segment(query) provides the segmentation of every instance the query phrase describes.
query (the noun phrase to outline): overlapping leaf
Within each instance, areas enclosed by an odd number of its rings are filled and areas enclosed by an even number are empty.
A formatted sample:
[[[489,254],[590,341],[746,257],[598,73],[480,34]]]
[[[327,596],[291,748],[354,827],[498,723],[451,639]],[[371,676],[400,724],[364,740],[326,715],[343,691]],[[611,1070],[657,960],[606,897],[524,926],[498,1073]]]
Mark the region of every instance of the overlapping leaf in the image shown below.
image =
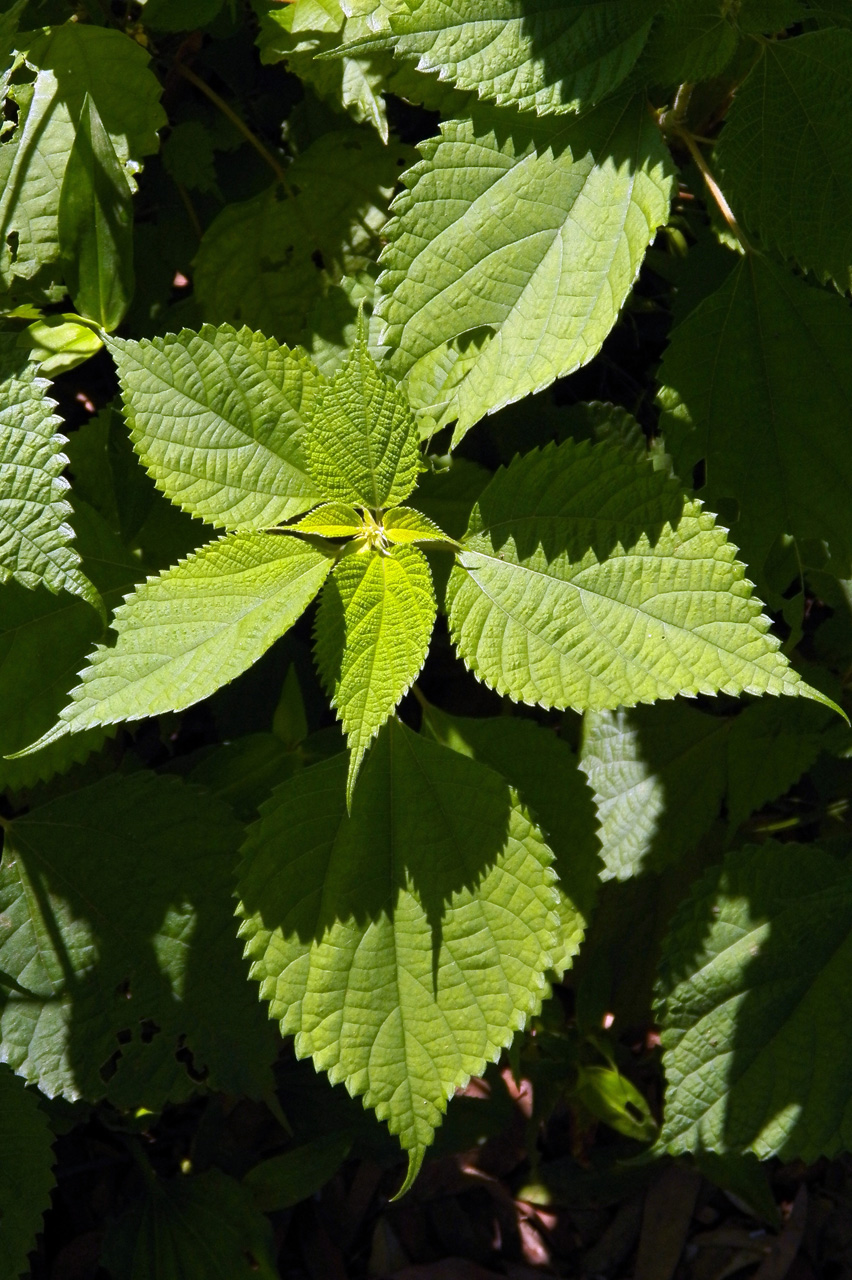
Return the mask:
[[[232,926],[232,865],[242,829],[225,806],[201,789],[143,771],[127,776],[114,775],[51,800],[8,823],[0,879],[0,968],[8,980],[2,991],[0,1058],[50,1096],[110,1098],[118,1105],[160,1107],[165,1100],[186,1098],[207,1070],[211,1086],[258,1097],[269,1085],[275,1042],[247,984]],[[194,1080],[175,1054],[184,1039],[193,1059]],[[146,1019],[157,1028],[146,1034]]]
[[[45,1115],[39,1108],[37,1094],[7,1068],[0,1067],[0,1148],[4,1153],[0,1165],[0,1273],[12,1280],[24,1273],[29,1274],[28,1255],[35,1247],[37,1233],[41,1230],[43,1214],[50,1206],[50,1191],[54,1184],[52,1143],[53,1137]]]
[[[32,278],[43,264],[54,262],[59,255],[58,214],[62,183],[87,92],[96,107],[120,165],[156,152],[158,144],[157,130],[167,123],[159,101],[162,86],[148,66],[149,56],[137,42],[115,29],[82,23],[70,22],[18,37],[17,46],[37,73],[31,94],[19,94],[22,108],[16,137],[0,147],[0,280],[7,289],[15,277]]]
[[[416,546],[398,546],[390,555],[368,550],[342,558],[324,589],[316,621],[316,656],[322,679],[342,722],[351,754],[346,799],[350,805],[356,778],[369,744],[417,677],[426,658],[437,609],[428,561]]]
[[[305,427],[316,405],[319,376],[303,352],[293,351],[262,335],[224,325],[142,341],[111,339],[108,344],[118,368],[127,419],[135,448],[160,489],[183,509],[218,527],[250,529],[272,526],[311,508],[321,497],[307,470],[304,449]]]
[[[245,671],[295,622],[317,593],[333,563],[327,556],[301,540],[267,534],[232,534],[207,546],[169,570],[141,585],[116,612],[112,625],[117,637],[114,646],[97,646],[55,728],[30,749],[36,750],[66,733],[184,708],[206,697]]]
[[[647,77],[666,83],[680,83],[684,81],[706,80],[720,74],[733,56],[738,44],[738,33],[732,20],[733,14],[722,0],[668,0],[653,31],[643,64]]]
[[[497,1055],[540,1003],[558,923],[550,851],[515,801],[507,784],[486,767],[417,736],[392,720],[372,750],[347,817],[345,795],[346,761],[341,756],[303,771],[277,789],[247,838],[239,881],[246,953],[272,1015],[296,1038],[296,1050],[375,1109],[409,1153],[409,1186],[453,1091]]]
[[[329,498],[377,509],[400,504],[415,487],[419,462],[419,432],[404,392],[377,367],[361,337],[349,356],[331,382],[322,389],[306,439],[309,472],[318,488]]]
[[[721,1152],[752,1151],[762,1159],[774,1155],[809,1162],[847,1150],[852,1140],[852,1108],[848,1088],[852,1065],[852,997],[846,977],[852,957],[852,880],[847,863],[830,855],[819,843],[807,845],[769,843],[738,851],[706,875],[677,914],[664,950],[659,992],[664,1062],[667,1078],[663,1141],[673,1153],[699,1149]]]
[[[286,171],[287,187],[277,184],[249,200],[228,204],[207,228],[196,259],[195,290],[205,320],[245,325],[290,343],[300,340],[309,308],[328,285],[329,273],[355,273],[378,254],[378,237],[386,221],[388,204],[402,165],[414,156],[410,149],[396,142],[386,148],[371,129],[351,129],[323,135],[297,158]]]
[[[405,380],[413,407],[427,409],[441,426],[457,419],[456,440],[483,415],[539,389],[591,360],[614,324],[657,227],[667,219],[673,177],[667,150],[642,100],[610,102],[580,118],[535,120],[481,108],[468,119],[447,122],[441,137],[423,145],[424,159],[405,175],[409,189],[397,200],[382,261],[379,314],[386,323],[385,338],[393,350],[391,370]]]
[[[765,44],[762,57],[737,92],[717,149],[721,177],[738,213],[763,240],[823,278],[832,278],[843,292],[852,287],[852,229],[848,212],[852,202],[852,32],[834,29]]]
[[[686,499],[675,483],[606,443],[592,447],[570,441],[522,456],[495,476],[477,503],[448,588],[449,624],[458,652],[478,677],[512,699],[550,706],[601,709],[701,692],[799,694],[825,700],[801,681],[782,654],[723,529],[695,502]]]
[[[747,256],[711,295],[675,330],[661,370],[664,437],[679,475],[689,478],[698,459],[706,460],[704,497],[712,506],[730,497],[737,499],[739,516],[733,534],[754,572],[761,572],[773,542],[781,534],[825,540],[841,572],[852,572],[852,507],[847,499],[852,483],[852,458],[847,447],[849,404],[852,399],[852,313],[842,299],[807,284],[755,254]]]
[[[12,578],[32,589],[42,583],[55,593],[65,588],[99,606],[99,596],[80,569],[80,558],[71,545],[74,532],[67,522],[71,509],[65,497],[69,485],[62,474],[67,460],[61,451],[66,439],[57,431],[62,422],[53,412],[56,404],[45,395],[49,382],[37,376],[24,351],[17,347],[14,333],[0,335],[0,552],[0,582]]]

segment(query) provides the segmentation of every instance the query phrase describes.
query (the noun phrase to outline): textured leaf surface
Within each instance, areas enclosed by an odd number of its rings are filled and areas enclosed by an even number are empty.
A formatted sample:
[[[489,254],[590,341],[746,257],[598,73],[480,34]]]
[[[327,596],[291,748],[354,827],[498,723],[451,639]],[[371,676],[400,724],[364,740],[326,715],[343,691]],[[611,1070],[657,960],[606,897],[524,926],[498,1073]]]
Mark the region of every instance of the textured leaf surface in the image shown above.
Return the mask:
[[[392,544],[403,544],[423,542],[444,542],[453,541],[432,521],[415,509],[406,507],[396,507],[384,514],[382,523],[385,539]]]
[[[364,342],[360,340],[334,378],[323,388],[306,440],[309,471],[317,486],[328,498],[361,504],[372,509],[398,505],[409,495],[416,483],[419,460],[419,432],[404,391],[376,366]]]
[[[196,259],[195,290],[205,320],[243,324],[291,343],[300,339],[308,310],[329,281],[327,269],[352,274],[376,257],[392,191],[402,165],[414,157],[411,149],[396,142],[386,148],[371,129],[353,129],[323,135],[288,167],[289,198],[279,184],[246,201],[228,204],[207,228]]]
[[[764,45],[761,59],[736,94],[717,149],[721,178],[739,216],[768,243],[823,278],[831,277],[844,292],[852,286],[852,224],[848,215],[852,202],[852,32],[830,29]]]
[[[755,572],[761,571],[773,542],[781,534],[826,540],[840,569],[852,574],[852,510],[848,498],[852,482],[852,457],[847,446],[852,385],[852,313],[844,301],[793,276],[757,255],[750,255],[738,265],[718,291],[708,296],[674,332],[661,369],[664,438],[679,475],[689,477],[698,459],[706,460],[706,480],[701,495],[711,506],[733,496],[740,512],[732,535]]]
[[[436,614],[436,602],[428,563],[417,547],[399,547],[389,554],[369,550],[341,558],[323,592],[316,623],[316,656],[323,683],[340,717],[351,753],[346,797],[349,803],[362,759],[371,741],[417,677],[426,658]]]
[[[71,509],[65,495],[69,486],[62,473],[67,460],[61,450],[67,439],[57,431],[62,421],[52,412],[56,404],[44,394],[50,383],[36,374],[25,353],[17,347],[15,334],[0,334],[0,551],[0,582],[13,578],[30,589],[42,583],[55,593],[64,589],[97,603],[97,594],[80,569],[80,558],[71,545],[73,530],[67,522]]]
[[[485,10],[468,11],[449,0],[417,0],[391,19],[396,54],[418,59],[417,70],[435,72],[458,88],[477,92],[481,98],[543,113],[572,111],[592,105],[618,88],[633,67],[645,43],[661,0],[492,0]]]
[[[144,1197],[119,1219],[110,1222],[104,1244],[103,1262],[115,1280],[142,1280],[156,1275],[157,1280],[252,1280],[260,1271],[248,1254],[264,1265],[261,1274],[274,1275],[275,1248],[270,1224],[255,1205],[250,1191],[215,1167],[195,1176],[179,1176],[169,1181],[146,1183]]]
[[[710,79],[720,74],[731,59],[738,45],[738,33],[730,17],[729,7],[721,0],[668,0],[655,26],[643,66],[647,76],[668,83]]]
[[[801,681],[781,653],[724,532],[696,502],[685,499],[675,483],[610,446],[567,442],[522,456],[497,474],[478,500],[448,588],[449,626],[461,657],[481,680],[516,700],[579,709],[602,709],[700,692],[800,694],[822,698]]]
[[[263,528],[294,517],[314,505],[321,496],[307,473],[303,444],[306,423],[315,409],[320,377],[303,352],[282,347],[272,339],[224,325],[139,342],[111,339],[108,344],[118,368],[127,419],[134,446],[160,489],[184,510],[222,528]]]
[[[775,1155],[812,1162],[822,1155],[834,1156],[852,1143],[852,1107],[848,1089],[852,1068],[852,996],[846,977],[852,957],[852,884],[847,863],[831,856],[819,845],[767,844],[734,852],[700,882],[677,915],[664,948],[659,997],[667,1085],[663,1139],[672,1153],[701,1148],[717,1152],[752,1151],[762,1159]]]
[[[81,23],[69,22],[19,38],[18,45],[37,72],[32,96],[13,139],[0,147],[0,174],[4,180],[0,196],[0,277],[7,288],[14,277],[32,278],[43,264],[55,261],[59,251],[57,219],[62,182],[87,92],[94,102],[121,165],[158,151],[157,130],[167,123],[159,101],[161,86],[148,65],[149,57],[136,41],[113,29]]]
[[[375,1109],[409,1153],[409,1185],[454,1090],[493,1059],[540,1003],[558,924],[550,851],[516,803],[506,783],[486,767],[419,737],[392,720],[370,754],[347,818],[345,796],[346,761],[342,756],[305,770],[278,788],[247,836],[239,882],[243,937],[261,993],[284,1032],[296,1034],[296,1050]]]
[[[124,777],[114,775],[45,803],[9,823],[0,876],[0,969],[18,985],[2,989],[0,1057],[49,1096],[110,1098],[119,1106],[161,1106],[165,1099],[183,1099],[198,1086],[175,1055],[184,1035],[196,1073],[209,1067],[211,1087],[258,1096],[268,1087],[275,1046],[246,981],[232,924],[232,865],[241,830],[227,808],[203,790],[143,771]],[[100,1070],[117,1054],[116,1072],[105,1080]],[[143,1036],[146,1018],[160,1029],[152,1036]]]
[[[590,789],[579,770],[576,756],[556,734],[524,719],[506,716],[483,719],[451,716],[430,706],[424,714],[426,723],[438,741],[496,770],[518,791],[521,801],[528,807],[553,852],[560,893],[558,942],[554,951],[552,967],[560,977],[578,951],[597,896],[600,866],[596,816]]]
[[[234,534],[208,545],[191,557],[139,587],[116,612],[112,625],[118,638],[112,647],[98,645],[52,735],[178,710],[208,696],[251,666],[298,618],[317,593],[331,567],[331,559],[299,540],[267,534]]]
[[[441,426],[457,418],[457,439],[483,415],[540,388],[591,360],[612,327],[657,227],[667,219],[672,181],[669,155],[643,101],[607,103],[577,120],[554,118],[537,122],[482,107],[466,120],[447,122],[440,137],[421,146],[425,158],[404,176],[409,189],[395,203],[380,280],[379,314],[386,323],[385,339],[393,349],[391,371],[405,378],[413,407],[428,409]]]
[[[353,537],[363,530],[364,526],[361,514],[352,506],[343,502],[333,502],[320,505],[291,527],[300,531],[328,538]]]
[[[24,1273],[29,1274],[28,1255],[35,1247],[37,1233],[41,1230],[43,1214],[50,1206],[50,1191],[54,1184],[52,1143],[53,1137],[46,1117],[39,1107],[35,1091],[26,1088],[23,1081],[6,1068],[0,1068],[0,1147],[4,1155],[0,1167],[0,1273],[12,1280]]]

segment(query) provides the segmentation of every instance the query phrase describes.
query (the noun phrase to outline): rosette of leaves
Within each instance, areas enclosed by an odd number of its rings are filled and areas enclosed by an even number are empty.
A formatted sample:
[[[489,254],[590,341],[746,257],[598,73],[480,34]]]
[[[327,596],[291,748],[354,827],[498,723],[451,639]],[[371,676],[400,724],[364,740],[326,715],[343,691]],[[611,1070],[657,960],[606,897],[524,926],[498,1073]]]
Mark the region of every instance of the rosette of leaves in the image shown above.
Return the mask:
[[[363,335],[333,378],[323,378],[303,350],[225,325],[148,340],[106,340],[117,364],[133,447],[159,488],[186,512],[226,532],[128,595],[113,617],[114,641],[96,647],[55,727],[28,750],[35,750],[64,734],[187,708],[241,674],[290,628],[322,590],[315,630],[315,659],[350,746],[347,804],[369,744],[417,677],[426,659],[437,606],[430,568],[420,544],[436,543],[456,553],[445,600],[450,632],[461,657],[478,678],[510,699],[549,707],[599,710],[701,692],[799,694],[825,700],[800,679],[780,650],[723,529],[678,484],[612,444],[569,441],[518,457],[494,476],[479,497],[460,545],[407,501],[415,488],[422,463],[418,427],[403,390],[372,360]]]

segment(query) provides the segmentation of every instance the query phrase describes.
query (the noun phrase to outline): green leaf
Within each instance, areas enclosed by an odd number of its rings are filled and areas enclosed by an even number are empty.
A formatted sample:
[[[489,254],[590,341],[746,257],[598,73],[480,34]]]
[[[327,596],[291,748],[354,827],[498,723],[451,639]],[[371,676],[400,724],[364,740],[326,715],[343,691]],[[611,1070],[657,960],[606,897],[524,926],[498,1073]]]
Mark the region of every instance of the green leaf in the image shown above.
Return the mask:
[[[567,442],[525,455],[497,473],[478,501],[448,588],[449,625],[460,655],[478,678],[512,699],[549,706],[597,710],[695,693],[782,693],[826,699],[799,679],[780,650],[725,533],[695,500],[687,500],[674,482],[610,445]]]
[[[222,7],[224,0],[145,0],[142,18],[144,24],[158,31],[180,32],[189,31],[206,25],[214,19]]]
[[[377,367],[361,338],[342,367],[322,392],[307,434],[306,445],[309,474],[327,497],[347,503],[357,503],[375,510],[399,504],[410,494],[416,483],[420,457],[418,429],[404,392]]]
[[[560,977],[578,951],[597,896],[600,867],[597,822],[592,797],[573,752],[555,734],[529,720],[506,716],[483,719],[451,716],[429,705],[424,711],[424,723],[439,742],[477,760],[500,773],[519,794],[551,847],[560,890],[558,943],[553,954],[552,967]]]
[[[4,1154],[0,1168],[0,1273],[12,1280],[24,1273],[29,1274],[28,1255],[36,1247],[36,1237],[41,1229],[43,1214],[50,1206],[50,1192],[54,1184],[52,1143],[53,1139],[46,1117],[38,1105],[37,1095],[7,1068],[0,1068],[0,1147]]]
[[[255,1165],[244,1178],[243,1183],[252,1193],[259,1208],[266,1212],[276,1212],[293,1206],[320,1191],[336,1172],[346,1157],[352,1144],[352,1134],[333,1132],[318,1137]]]
[[[283,1032],[296,1034],[296,1050],[376,1111],[408,1150],[410,1186],[453,1091],[492,1060],[540,1005],[557,925],[551,854],[501,779],[487,768],[415,735],[392,720],[371,752],[348,817],[345,796],[346,760],[341,756],[307,769],[279,787],[248,834],[239,880],[241,928],[252,973]]]
[[[486,9],[467,12],[446,0],[417,0],[389,19],[398,56],[418,59],[417,70],[438,73],[441,79],[452,82],[458,89],[475,91],[484,99],[542,113],[574,111],[588,107],[612,93],[627,77],[643,48],[661,0],[491,0]]]
[[[292,529],[326,538],[353,537],[363,532],[365,526],[362,517],[354,507],[344,502],[332,502],[322,504],[291,526]]]
[[[391,371],[405,380],[413,407],[426,409],[441,426],[457,419],[456,442],[482,415],[542,388],[591,360],[612,328],[658,226],[667,220],[673,179],[669,154],[643,100],[609,103],[576,120],[556,118],[535,122],[494,110],[478,109],[470,119],[447,122],[440,137],[421,146],[425,158],[404,176],[408,189],[396,201],[379,281],[379,314],[386,323],[384,338],[392,348]]]
[[[250,667],[297,620],[314,597],[331,569],[331,559],[300,540],[266,534],[234,534],[213,542],[179,564],[140,586],[117,610],[112,625],[117,637],[113,646],[97,645],[54,729],[28,750],[33,752],[65,733],[183,709],[206,697]]]
[[[755,254],[744,258],[721,286],[674,330],[661,370],[664,438],[680,476],[689,478],[698,459],[706,459],[706,480],[702,495],[712,506],[732,497],[737,500],[739,515],[732,533],[755,575],[761,571],[778,534],[825,540],[838,565],[852,571],[852,513],[848,499],[852,478],[852,459],[847,445],[849,404],[852,399],[852,314],[843,300],[807,284]]]
[[[206,1280],[256,1280],[259,1273],[266,1278],[275,1274],[275,1247],[270,1223],[255,1206],[250,1191],[218,1169],[211,1168],[195,1176],[180,1175],[167,1181],[146,1179],[144,1197],[107,1228],[102,1261],[116,1280]]]
[[[809,1162],[847,1150],[852,1140],[852,1116],[848,1085],[852,1069],[852,1002],[846,977],[852,957],[852,884],[848,863],[834,858],[818,843],[806,845],[770,843],[730,853],[723,865],[708,872],[678,912],[665,946],[658,994],[667,1081],[663,1141],[673,1154],[698,1148],[719,1153],[753,1151],[761,1160],[774,1155]]]
[[[580,1064],[578,1068],[578,1081],[572,1095],[596,1118],[607,1124],[616,1131],[636,1141],[647,1142],[653,1141],[658,1133],[658,1126],[642,1093],[624,1076],[614,1068],[601,1066],[587,1066]]]
[[[738,215],[768,243],[824,279],[832,279],[843,292],[852,287],[852,231],[848,211],[852,203],[852,32],[829,29],[763,45],[762,56],[734,97],[717,150],[720,177]]]
[[[61,451],[67,439],[57,431],[62,422],[53,412],[56,403],[47,397],[48,381],[38,376],[11,332],[0,334],[0,487],[4,497],[0,513],[0,583],[12,578],[31,589],[42,583],[55,593],[63,589],[80,596],[101,610],[100,597],[81,570],[79,554],[70,546],[74,532],[67,522],[71,509],[65,495],[69,486],[62,473],[67,460]]]
[[[395,507],[383,516],[382,525],[385,538],[391,544],[405,544],[425,542],[454,542],[433,522],[416,509],[407,507]]]
[[[390,199],[401,166],[413,156],[411,149],[396,142],[386,148],[371,129],[352,128],[322,135],[286,169],[286,188],[279,183],[247,201],[228,204],[206,229],[195,263],[194,283],[197,299],[205,320],[243,324],[290,343],[300,340],[310,307],[329,282],[329,272],[355,274],[376,257]]]
[[[69,371],[90,358],[104,346],[102,340],[92,327],[83,323],[74,313],[49,314],[31,323],[18,335],[17,346],[27,352],[28,359],[37,365],[39,373],[53,377]]]
[[[7,289],[15,277],[32,278],[43,264],[54,263],[59,254],[58,219],[61,189],[87,93],[96,108],[119,163],[130,174],[127,163],[158,151],[157,130],[168,122],[159,104],[161,85],[148,66],[149,56],[137,42],[117,30],[83,23],[69,22],[18,38],[17,46],[37,73],[29,101],[22,106],[18,130],[12,140],[0,146],[0,173],[4,178],[0,200],[0,281]]]
[[[93,100],[87,92],[72,148],[67,160],[58,206],[58,234],[63,275],[76,310],[108,331],[117,327],[128,308],[134,289],[132,195],[125,169],[119,161]]]
[[[347,787],[347,803],[351,805],[356,778],[370,743],[419,674],[426,658],[437,609],[430,571],[424,555],[414,546],[401,546],[386,554],[368,549],[341,559],[324,589],[316,620],[316,657],[322,680],[342,723],[351,754]]]
[[[643,65],[646,75],[664,83],[680,83],[684,81],[707,80],[719,75],[730,61],[737,48],[739,37],[729,12],[731,7],[722,0],[668,0],[655,27]]]
[[[245,328],[236,333],[229,325],[203,327],[199,333],[187,332],[139,342],[111,338],[107,344],[117,364],[127,420],[135,448],[158,487],[181,508],[216,526],[241,529],[271,527],[312,507],[321,497],[308,473],[304,452],[305,427],[316,407],[319,377],[302,350],[291,350]]]
[[[242,829],[225,806],[204,790],[143,771],[127,776],[113,775],[58,797],[8,822],[0,879],[0,970],[14,981],[2,990],[1,1058],[50,1097],[111,1099],[117,1106],[160,1108],[166,1099],[181,1100],[197,1089],[200,1073],[211,1088],[260,1097],[269,1086],[277,1046],[246,982],[232,923],[233,860]],[[175,1052],[185,1042],[193,1075]]]

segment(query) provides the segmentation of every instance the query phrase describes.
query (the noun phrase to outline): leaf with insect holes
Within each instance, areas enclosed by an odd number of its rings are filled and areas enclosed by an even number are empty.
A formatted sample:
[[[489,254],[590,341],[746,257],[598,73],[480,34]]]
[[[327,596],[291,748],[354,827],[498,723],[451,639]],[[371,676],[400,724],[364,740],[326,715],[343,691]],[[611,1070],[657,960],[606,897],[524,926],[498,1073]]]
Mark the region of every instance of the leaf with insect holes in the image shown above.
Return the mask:
[[[430,570],[424,555],[415,546],[401,546],[386,554],[368,549],[342,558],[323,590],[316,625],[316,657],[322,680],[340,717],[351,753],[346,800],[350,804],[358,772],[369,744],[419,674],[427,654],[437,608]]]

